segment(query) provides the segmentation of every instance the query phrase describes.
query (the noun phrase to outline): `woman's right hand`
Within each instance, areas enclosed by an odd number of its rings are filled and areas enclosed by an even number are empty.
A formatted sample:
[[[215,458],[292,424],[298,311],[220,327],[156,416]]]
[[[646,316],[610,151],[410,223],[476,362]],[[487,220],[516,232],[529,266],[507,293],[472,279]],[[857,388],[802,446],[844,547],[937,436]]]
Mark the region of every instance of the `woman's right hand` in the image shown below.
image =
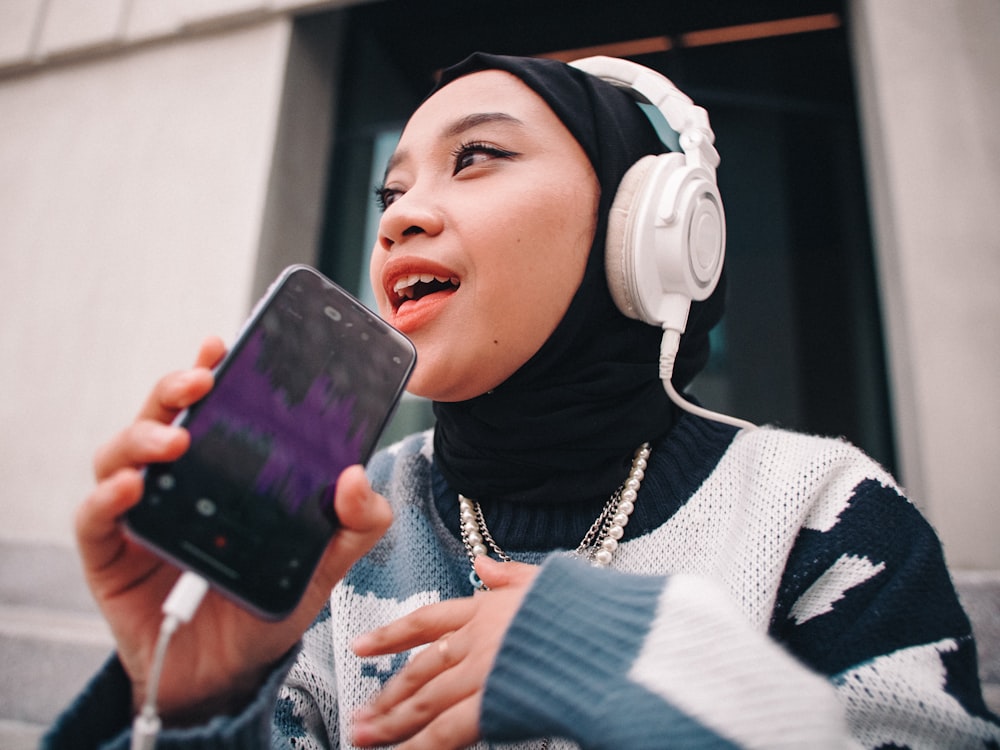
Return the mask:
[[[213,385],[212,367],[224,356],[226,346],[214,337],[202,344],[194,368],[165,376],[156,385],[136,420],[98,451],[93,464],[98,485],[77,511],[76,532],[86,580],[116,640],[119,658],[132,683],[134,711],[142,705],[148,687],[147,679],[162,617],[161,605],[181,572],[126,536],[119,518],[142,497],[142,467],[149,463],[169,461],[180,457],[188,448],[190,438],[184,429],[170,424],[177,414],[206,395]],[[328,547],[299,607],[281,622],[265,622],[210,590],[190,623],[178,629],[171,642],[158,688],[158,707],[165,724],[191,725],[217,714],[238,711],[252,697],[274,664],[294,646],[328,599],[334,585],[360,557],[368,551],[388,528],[392,517],[387,501],[372,491],[361,466],[347,468],[338,479],[334,504],[342,526]]]

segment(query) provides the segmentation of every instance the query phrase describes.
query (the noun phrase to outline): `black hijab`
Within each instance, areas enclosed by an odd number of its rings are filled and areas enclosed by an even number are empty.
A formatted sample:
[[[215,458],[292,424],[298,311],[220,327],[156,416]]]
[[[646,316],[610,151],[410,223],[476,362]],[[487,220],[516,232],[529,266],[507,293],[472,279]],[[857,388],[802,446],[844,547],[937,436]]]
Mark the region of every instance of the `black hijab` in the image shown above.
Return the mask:
[[[664,435],[672,427],[674,410],[657,375],[661,329],[629,318],[618,311],[608,291],[604,267],[607,219],[617,186],[626,172],[641,156],[667,151],[647,117],[629,95],[596,78],[554,60],[475,54],[445,71],[433,93],[458,78],[480,70],[499,69],[516,75],[545,101],[586,151],[601,187],[595,235],[582,282],[556,330],[531,359],[492,392],[458,403],[435,402],[435,455],[440,471],[453,489],[480,502],[494,499],[517,503],[551,503],[605,500],[625,479],[633,451],[643,442]],[[722,315],[722,284],[711,297],[693,305],[676,360],[673,383],[681,391],[705,364],[709,354],[708,333]]]

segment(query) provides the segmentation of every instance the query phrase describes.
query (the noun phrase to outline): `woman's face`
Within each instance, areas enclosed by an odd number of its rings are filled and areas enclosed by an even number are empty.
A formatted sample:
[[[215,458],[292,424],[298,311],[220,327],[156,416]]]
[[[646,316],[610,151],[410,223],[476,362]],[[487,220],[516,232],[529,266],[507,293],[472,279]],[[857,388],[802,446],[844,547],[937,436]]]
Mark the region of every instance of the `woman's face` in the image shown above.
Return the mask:
[[[490,69],[461,77],[428,98],[409,120],[387,170],[381,198],[385,207],[371,259],[371,277],[381,316],[412,338],[418,351],[418,363],[408,389],[412,392],[439,401],[461,401],[480,395],[502,383],[542,346],[564,315],[582,278],[594,232],[599,185],[585,152],[543,100],[514,75]]]

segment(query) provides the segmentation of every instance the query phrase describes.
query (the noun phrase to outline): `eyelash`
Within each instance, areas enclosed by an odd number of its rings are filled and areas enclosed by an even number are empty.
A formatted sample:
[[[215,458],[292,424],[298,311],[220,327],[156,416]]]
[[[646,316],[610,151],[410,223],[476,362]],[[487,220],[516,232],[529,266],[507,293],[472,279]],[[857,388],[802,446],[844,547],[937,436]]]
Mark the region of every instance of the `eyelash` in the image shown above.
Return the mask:
[[[453,175],[457,174],[470,165],[462,166],[461,161],[464,157],[479,153],[498,159],[509,159],[519,154],[481,141],[465,142],[456,147],[452,152],[452,157],[454,164]],[[387,188],[384,183],[375,188],[374,192],[376,202],[379,208],[383,212],[398,198],[401,191]]]
[[[508,159],[517,155],[516,153],[485,142],[477,141],[463,143],[453,150],[452,157],[455,163],[453,174],[457,174],[464,167],[460,167],[460,163],[463,157],[479,153],[488,155],[492,158],[503,159]]]
[[[400,191],[392,190],[386,188],[384,182],[375,187],[374,192],[375,200],[380,212],[385,212],[385,211],[394,199],[394,196]]]

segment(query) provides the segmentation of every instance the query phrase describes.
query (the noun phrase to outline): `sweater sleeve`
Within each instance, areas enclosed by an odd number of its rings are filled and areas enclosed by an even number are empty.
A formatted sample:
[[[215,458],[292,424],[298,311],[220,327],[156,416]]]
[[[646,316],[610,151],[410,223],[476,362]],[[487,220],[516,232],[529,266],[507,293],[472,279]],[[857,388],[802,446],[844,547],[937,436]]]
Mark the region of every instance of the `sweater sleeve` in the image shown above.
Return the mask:
[[[823,523],[810,518],[800,531],[785,568],[771,620],[770,635],[811,668],[827,676],[839,692],[853,735],[866,747],[997,747],[1000,743],[1000,725],[983,703],[972,628],[952,585],[939,540],[925,518],[896,488],[868,479],[854,487],[849,502],[835,518]]]
[[[91,681],[68,709],[58,718],[42,740],[42,750],[86,750],[128,750],[131,740],[131,690],[129,681],[117,657],[112,657]],[[231,716],[218,716],[202,726],[179,729],[166,728],[157,736],[156,750],[239,750],[271,747],[272,727],[276,694],[295,657],[294,651],[275,667],[253,701],[238,714]]]
[[[75,748],[95,748],[104,747],[131,726],[131,687],[127,676],[116,655],[109,658],[98,673],[94,675],[74,701],[56,720],[46,733],[41,742],[42,750],[59,750]]]
[[[749,627],[724,593],[702,578],[681,574],[664,577],[646,577],[596,569],[576,560],[557,555],[546,562],[510,628],[487,683],[481,718],[483,736],[497,741],[550,736],[569,737],[586,749],[646,749],[677,748],[727,747],[818,748],[851,747],[836,692],[829,682],[804,667],[764,634]]]
[[[1000,722],[983,704],[971,628],[954,591],[937,537],[924,518],[894,486],[871,479],[848,489],[849,500],[832,513],[823,505],[807,517],[785,562],[767,634],[749,623],[727,592],[704,577],[687,574],[647,577],[595,569],[577,560],[555,557],[546,562],[509,630],[488,681],[481,716],[483,735],[494,740],[563,735],[586,748],[741,747],[1000,748]]]

